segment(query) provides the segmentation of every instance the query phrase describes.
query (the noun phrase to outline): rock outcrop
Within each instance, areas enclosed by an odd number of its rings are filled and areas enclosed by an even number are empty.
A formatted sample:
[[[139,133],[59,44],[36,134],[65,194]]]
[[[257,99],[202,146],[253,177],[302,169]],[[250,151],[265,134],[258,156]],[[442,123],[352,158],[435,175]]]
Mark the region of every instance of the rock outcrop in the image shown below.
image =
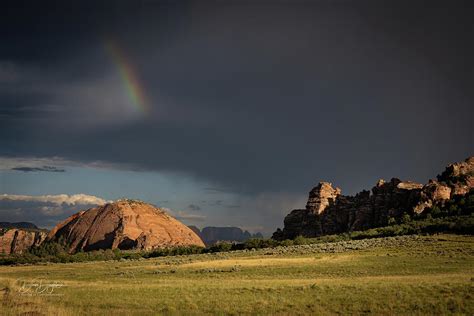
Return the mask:
[[[5,228],[6,229],[0,229],[0,253],[7,254],[21,254],[27,251],[33,247],[40,245],[45,239],[47,235],[47,232],[39,230],[10,229]]]
[[[438,181],[431,180],[425,185],[408,181],[404,181],[394,178],[387,182],[380,179],[371,191],[363,191],[353,196],[342,195],[340,188],[334,188],[331,183],[321,182],[310,191],[308,201],[305,208],[294,210],[284,218],[284,230],[278,229],[272,237],[276,239],[290,239],[299,235],[310,237],[367,229],[387,225],[390,218],[398,219],[405,213],[411,215],[422,212],[436,205],[442,206],[448,200],[457,195],[464,195],[474,188],[474,157],[470,157],[463,162],[449,165],[443,173],[438,176]]]
[[[439,204],[451,198],[451,193],[453,192],[452,188],[442,182],[439,182],[434,180],[430,180],[429,183],[423,186],[419,197],[419,201],[413,209],[414,212],[419,214],[423,212],[427,208],[431,208],[435,203]]]
[[[341,190],[338,188],[333,188],[331,183],[325,182],[320,182],[319,185],[312,189],[309,195],[308,201],[306,205],[306,209],[310,212],[316,214],[320,214],[328,206],[332,203],[334,203],[335,199],[341,194]]]
[[[474,186],[474,156],[465,160],[465,161],[448,165],[443,173],[437,177],[439,182],[444,182],[452,188],[452,195],[464,195],[470,191]]]
[[[130,200],[120,200],[113,203],[110,203],[83,211],[73,215],[55,227],[48,236],[48,241],[55,241],[64,243],[71,253],[82,250],[86,251],[102,249],[117,249],[126,250],[131,249],[150,250],[155,248],[177,246],[204,246],[203,242],[198,235],[189,228],[169,215],[163,210],[140,201]]]

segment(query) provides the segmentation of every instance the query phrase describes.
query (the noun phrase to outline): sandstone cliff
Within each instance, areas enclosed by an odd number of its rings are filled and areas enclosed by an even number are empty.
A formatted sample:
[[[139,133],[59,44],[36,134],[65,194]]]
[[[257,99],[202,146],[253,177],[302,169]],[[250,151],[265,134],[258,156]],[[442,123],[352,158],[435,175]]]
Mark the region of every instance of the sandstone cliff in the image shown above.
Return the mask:
[[[131,200],[119,200],[119,201],[83,211],[73,215],[55,227],[48,235],[48,240],[62,242],[68,246],[70,252],[75,252],[81,250],[87,251],[101,249],[134,249],[149,250],[154,248],[174,246],[187,246],[191,245],[204,246],[202,240],[189,228],[169,215],[163,210],[143,202]]]
[[[7,254],[20,254],[25,252],[33,247],[40,245],[45,239],[47,235],[47,232],[38,230],[9,229],[0,229],[0,253]]]
[[[284,230],[277,229],[272,238],[279,239],[293,238],[299,235],[310,237],[367,229],[387,225],[389,218],[399,218],[405,213],[410,215],[422,213],[426,210],[436,205],[441,206],[448,200],[457,195],[464,195],[474,188],[474,157],[471,157],[462,162],[449,165],[443,173],[437,177],[438,181],[432,180],[424,185],[408,181],[404,181],[394,178],[387,182],[381,180],[369,191],[365,190],[353,196],[342,195],[340,188],[334,188],[331,183],[321,182],[310,191],[307,206],[303,209],[294,210],[284,218]]]

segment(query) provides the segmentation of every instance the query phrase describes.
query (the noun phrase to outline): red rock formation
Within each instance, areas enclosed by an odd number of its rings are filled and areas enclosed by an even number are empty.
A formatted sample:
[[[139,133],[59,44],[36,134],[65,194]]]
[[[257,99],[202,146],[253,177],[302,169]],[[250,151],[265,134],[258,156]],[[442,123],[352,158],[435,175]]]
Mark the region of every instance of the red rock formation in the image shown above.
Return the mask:
[[[420,196],[420,200],[418,204],[413,209],[415,213],[421,213],[427,208],[432,207],[434,203],[441,204],[445,201],[450,199],[452,190],[448,185],[439,182],[434,180],[430,180],[428,184],[424,185],[421,191]]]
[[[299,235],[310,237],[372,228],[386,225],[390,217],[399,218],[405,213],[411,214],[423,212],[427,208],[437,205],[442,205],[455,195],[464,195],[474,188],[474,157],[470,157],[463,162],[449,165],[443,173],[438,177],[438,181],[431,180],[428,184],[424,185],[408,181],[404,181],[394,178],[389,182],[380,179],[371,191],[363,191],[354,196],[343,196],[339,188],[333,188],[331,184],[326,182],[321,182],[309,192],[308,202],[305,209],[294,210],[284,218],[284,230],[277,230],[272,238],[278,239],[293,238]]]
[[[465,160],[465,161],[448,165],[445,170],[442,174],[438,176],[438,181],[447,183],[452,189],[451,195],[464,195],[469,192],[470,189],[474,187],[474,156]]]
[[[68,246],[70,252],[95,250],[100,249],[138,249],[149,250],[154,248],[174,246],[186,246],[195,245],[204,247],[202,240],[189,228],[169,215],[164,210],[139,201],[127,200],[122,200],[82,211],[70,217],[65,221],[57,225],[49,234],[48,241],[64,241]]]
[[[311,212],[316,214],[320,214],[326,207],[330,205],[330,203],[334,203],[335,199],[341,194],[341,190],[338,188],[333,188],[331,183],[325,182],[320,182],[317,186],[313,188],[309,194],[308,203],[307,201],[306,209]]]
[[[9,254],[20,254],[25,252],[31,248],[37,246],[43,242],[47,236],[47,232],[36,230],[9,229],[3,229],[5,230],[0,230],[0,253]]]

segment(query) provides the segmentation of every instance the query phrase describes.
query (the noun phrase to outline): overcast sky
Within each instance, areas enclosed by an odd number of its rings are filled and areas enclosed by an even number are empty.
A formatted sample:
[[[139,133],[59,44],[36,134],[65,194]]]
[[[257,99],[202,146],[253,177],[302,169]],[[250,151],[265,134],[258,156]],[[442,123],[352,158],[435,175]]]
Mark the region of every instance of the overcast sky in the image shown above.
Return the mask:
[[[164,207],[188,224],[225,226],[234,225],[269,234],[283,224],[283,218],[291,209],[304,207],[308,191],[321,180],[330,181],[348,195],[373,186],[378,179],[396,177],[424,182],[440,173],[448,163],[461,160],[473,154],[474,80],[474,14],[469,1],[221,1],[211,2],[127,1],[17,1],[2,5],[0,19],[0,195],[0,221],[25,220],[47,227],[95,201],[112,200],[122,197],[137,198]],[[60,199],[38,200],[37,196],[67,194]],[[70,200],[76,194],[85,194],[90,198]],[[110,42],[120,57],[110,51]]]

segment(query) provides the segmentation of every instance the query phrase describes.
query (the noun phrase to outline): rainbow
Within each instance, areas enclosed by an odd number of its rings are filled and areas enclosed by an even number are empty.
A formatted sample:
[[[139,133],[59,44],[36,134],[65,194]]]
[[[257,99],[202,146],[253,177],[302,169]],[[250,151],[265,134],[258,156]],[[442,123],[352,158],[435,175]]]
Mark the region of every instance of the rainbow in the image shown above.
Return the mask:
[[[105,42],[105,46],[106,50],[110,55],[120,74],[123,84],[128,96],[135,108],[137,110],[143,113],[148,113],[151,109],[147,96],[140,81],[136,71],[130,62],[123,50],[118,46],[116,42],[108,38]]]

